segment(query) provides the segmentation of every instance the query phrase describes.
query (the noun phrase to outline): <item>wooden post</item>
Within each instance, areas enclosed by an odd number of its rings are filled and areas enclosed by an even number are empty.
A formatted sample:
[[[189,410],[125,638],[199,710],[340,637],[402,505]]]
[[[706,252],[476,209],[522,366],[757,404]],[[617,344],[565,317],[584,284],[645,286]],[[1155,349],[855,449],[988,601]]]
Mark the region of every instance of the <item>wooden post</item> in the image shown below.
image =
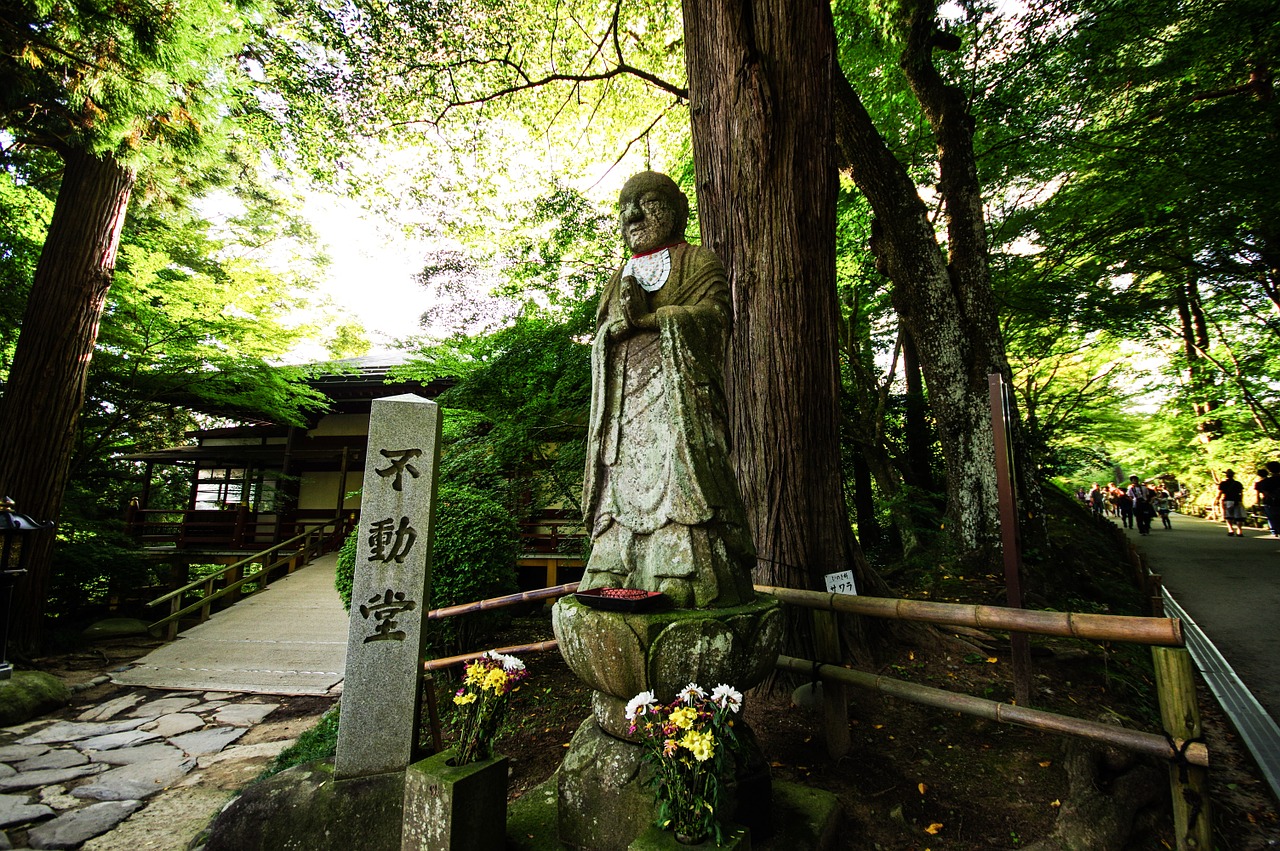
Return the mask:
[[[851,747],[849,728],[847,686],[832,680],[822,682],[823,690],[823,715],[824,733],[829,757],[834,761],[846,755]],[[838,614],[830,611],[813,610],[813,616],[816,653],[818,659],[838,666],[843,659],[840,647]]]
[[[995,453],[995,459],[1007,605],[1012,608],[1023,608],[1024,602],[1021,581],[1021,551],[1019,522],[1017,512],[1017,482],[1013,439],[1010,424],[1012,409],[1007,388],[1000,373],[989,374],[989,394]],[[1029,637],[1026,633],[1013,631],[1010,635],[1012,668],[1014,684],[1015,703],[1024,707],[1030,705],[1031,673]]]
[[[1148,573],[1147,578],[1148,597],[1151,613],[1153,617],[1165,617],[1164,605],[1162,574]]]
[[[1202,736],[1202,730],[1196,697],[1193,667],[1189,652],[1184,648],[1152,647],[1153,659],[1162,722],[1166,733],[1175,739],[1196,740]],[[1182,762],[1170,764],[1169,772],[1173,806],[1176,847],[1179,851],[1211,851],[1213,846],[1209,803],[1207,769]]]
[[[176,639],[179,629],[179,618],[174,618],[167,623],[165,637],[167,641],[172,641]],[[173,597],[170,603],[170,615],[176,614],[181,608],[181,595]]]

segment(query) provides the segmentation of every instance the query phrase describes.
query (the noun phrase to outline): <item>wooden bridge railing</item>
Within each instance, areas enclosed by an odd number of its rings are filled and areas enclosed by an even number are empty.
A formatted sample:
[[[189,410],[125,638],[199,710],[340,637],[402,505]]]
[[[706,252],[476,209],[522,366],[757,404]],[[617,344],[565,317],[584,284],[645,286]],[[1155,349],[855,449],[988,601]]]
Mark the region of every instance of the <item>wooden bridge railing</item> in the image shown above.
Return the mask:
[[[165,628],[166,641],[177,637],[181,619],[194,613],[201,624],[209,618],[214,603],[224,599],[229,606],[247,594],[242,589],[247,583],[257,583],[256,592],[264,589],[273,578],[272,573],[283,567],[286,576],[326,552],[336,529],[342,525],[343,517],[338,517],[320,523],[293,537],[171,591],[147,603],[148,607],[169,603],[169,614],[150,625],[150,629]],[[184,600],[198,591],[198,598],[194,602],[184,605]]]

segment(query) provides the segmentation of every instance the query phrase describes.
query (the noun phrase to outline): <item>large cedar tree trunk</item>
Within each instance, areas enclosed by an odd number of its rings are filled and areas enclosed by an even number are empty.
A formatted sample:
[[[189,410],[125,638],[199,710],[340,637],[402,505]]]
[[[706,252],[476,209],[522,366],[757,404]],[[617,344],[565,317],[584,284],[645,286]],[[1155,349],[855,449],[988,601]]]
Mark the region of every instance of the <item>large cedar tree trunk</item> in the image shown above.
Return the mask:
[[[135,175],[109,154],[100,158],[79,149],[64,153],[65,169],[53,216],[36,271],[10,373],[0,406],[0,494],[12,496],[21,512],[40,520],[57,519],[66,485],[77,420],[84,398],[87,373],[115,263],[125,216]],[[52,534],[39,535],[28,564],[30,570],[14,590],[12,640],[17,649],[31,651],[38,647],[51,568]]]
[[[733,289],[734,326],[727,379],[735,463],[758,550],[757,582],[821,590],[825,573],[853,568],[863,580],[870,575],[850,527],[842,487],[839,439],[838,311],[835,278],[835,216],[837,183],[830,106],[834,38],[827,0],[684,0],[684,15],[698,206],[703,239],[724,261]],[[792,637],[806,632],[797,622]]]

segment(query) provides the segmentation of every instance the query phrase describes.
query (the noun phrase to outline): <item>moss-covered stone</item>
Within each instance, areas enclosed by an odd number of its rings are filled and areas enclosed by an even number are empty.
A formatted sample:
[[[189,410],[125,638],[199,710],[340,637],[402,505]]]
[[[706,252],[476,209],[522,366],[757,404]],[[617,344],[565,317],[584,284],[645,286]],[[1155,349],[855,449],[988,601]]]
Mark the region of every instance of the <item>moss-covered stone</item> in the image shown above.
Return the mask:
[[[774,782],[773,787],[773,806],[772,829],[766,833],[751,832],[751,847],[756,851],[822,851],[856,844],[856,839],[838,834],[841,824],[841,810],[836,796],[829,792],[786,782]],[[507,823],[508,851],[565,851],[558,833],[557,774],[510,804]]]
[[[250,786],[215,818],[194,846],[211,851],[400,851],[405,773],[395,772],[354,779],[334,780],[332,760],[320,760],[296,766]]]
[[[0,726],[10,726],[24,722],[60,708],[68,703],[71,695],[70,688],[61,680],[47,673],[36,671],[15,671],[8,680],[0,681]]]
[[[110,618],[95,622],[83,631],[82,637],[90,641],[97,641],[116,638],[147,636],[151,635],[147,622],[134,618]]]

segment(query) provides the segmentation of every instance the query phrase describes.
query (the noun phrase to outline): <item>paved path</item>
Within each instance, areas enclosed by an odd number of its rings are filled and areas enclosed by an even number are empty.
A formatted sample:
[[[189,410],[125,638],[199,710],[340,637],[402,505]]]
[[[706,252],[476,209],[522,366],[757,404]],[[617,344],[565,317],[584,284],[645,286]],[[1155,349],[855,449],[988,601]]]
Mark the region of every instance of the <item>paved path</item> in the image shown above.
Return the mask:
[[[1141,537],[1133,529],[1125,532],[1146,556],[1153,571],[1162,574],[1165,586],[1187,613],[1206,634],[1273,719],[1280,719],[1280,630],[1275,623],[1280,611],[1280,540],[1259,529],[1246,530],[1244,537],[1228,537],[1224,524],[1175,514],[1171,516],[1173,530],[1163,530],[1157,517],[1149,536]]]
[[[167,643],[136,662],[134,666],[111,677],[118,684],[163,689],[220,691],[286,695],[331,694],[344,677],[348,628],[347,615],[334,588],[336,552],[319,559],[181,634],[176,641]]]

